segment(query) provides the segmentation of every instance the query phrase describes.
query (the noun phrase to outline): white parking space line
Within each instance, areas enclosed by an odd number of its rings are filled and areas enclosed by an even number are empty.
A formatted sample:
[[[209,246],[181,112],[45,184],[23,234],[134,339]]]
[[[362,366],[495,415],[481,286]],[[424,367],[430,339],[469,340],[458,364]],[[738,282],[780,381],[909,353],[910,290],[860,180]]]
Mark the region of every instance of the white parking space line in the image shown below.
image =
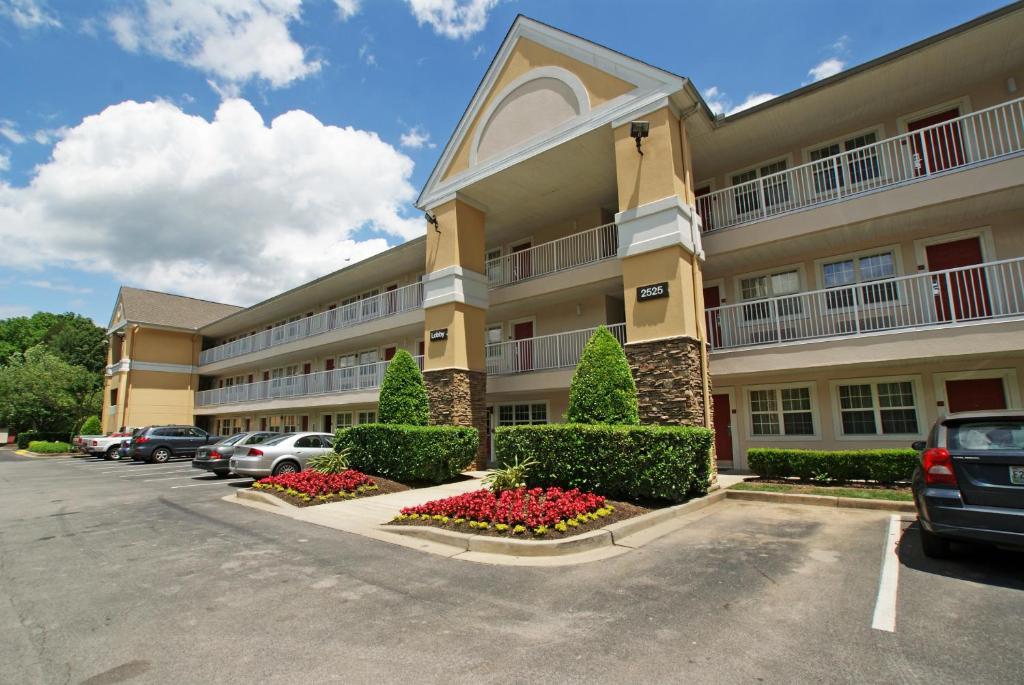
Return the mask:
[[[897,548],[902,530],[902,518],[895,513],[890,519],[883,550],[883,557],[877,598],[873,615],[872,628],[879,631],[895,632],[899,566],[899,560],[897,554]]]
[[[162,466],[134,469],[123,475],[123,477],[136,477],[150,475],[157,473],[174,472],[193,469],[190,463],[185,465],[167,466]]]
[[[166,477],[162,477],[142,479],[142,482],[151,482],[167,480],[184,479],[188,478],[190,479],[205,475],[205,472],[193,472],[186,475],[172,475],[168,474]]]
[[[186,485],[174,485],[169,489],[176,489],[194,487],[202,485],[219,484],[225,484],[235,482],[242,480],[250,480],[246,477],[242,477],[238,478],[228,478],[204,481],[204,482]]]

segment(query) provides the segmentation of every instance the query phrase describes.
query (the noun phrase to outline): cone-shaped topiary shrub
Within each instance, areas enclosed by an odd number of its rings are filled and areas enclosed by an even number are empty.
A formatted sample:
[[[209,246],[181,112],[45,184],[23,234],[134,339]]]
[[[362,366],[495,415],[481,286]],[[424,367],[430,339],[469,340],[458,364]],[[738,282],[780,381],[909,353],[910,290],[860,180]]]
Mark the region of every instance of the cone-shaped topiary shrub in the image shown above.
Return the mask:
[[[386,424],[427,425],[429,418],[428,398],[421,373],[416,362],[410,353],[405,350],[399,350],[388,366],[382,382],[379,396],[378,415],[379,422]]]
[[[85,421],[79,431],[79,435],[98,435],[102,431],[100,419],[96,416],[90,416]]]
[[[601,326],[594,333],[584,348],[569,389],[569,401],[566,421],[570,423],[623,425],[639,425],[637,390],[629,365],[621,345],[605,327]]]

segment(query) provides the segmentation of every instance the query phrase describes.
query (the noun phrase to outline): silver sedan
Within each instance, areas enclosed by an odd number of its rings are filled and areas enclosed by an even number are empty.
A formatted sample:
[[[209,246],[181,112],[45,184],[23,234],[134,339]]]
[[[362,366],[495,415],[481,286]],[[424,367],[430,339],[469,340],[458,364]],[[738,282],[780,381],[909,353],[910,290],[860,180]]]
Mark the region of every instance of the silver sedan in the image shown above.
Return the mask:
[[[298,472],[304,470],[308,459],[328,453],[333,449],[334,436],[327,433],[302,432],[283,434],[255,446],[237,447],[229,462],[231,471],[239,475],[252,477],[257,479],[273,475]]]

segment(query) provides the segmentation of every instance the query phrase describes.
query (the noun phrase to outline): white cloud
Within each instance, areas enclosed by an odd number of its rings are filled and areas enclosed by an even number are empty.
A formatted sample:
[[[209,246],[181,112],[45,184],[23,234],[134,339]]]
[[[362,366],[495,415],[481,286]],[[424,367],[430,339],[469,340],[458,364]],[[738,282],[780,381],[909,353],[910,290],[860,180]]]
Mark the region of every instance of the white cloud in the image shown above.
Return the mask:
[[[453,39],[467,39],[485,28],[489,12],[498,4],[499,0],[406,0],[410,7],[419,25],[429,24],[436,34]]]
[[[32,133],[32,137],[35,142],[41,145],[47,145],[61,138],[67,133],[68,129],[64,127],[40,129]]]
[[[425,130],[419,125],[411,127],[404,133],[400,137],[400,146],[412,149],[420,149],[426,146],[430,148],[435,148],[436,144],[430,142],[430,133]]]
[[[308,59],[304,49],[290,35],[288,24],[300,18],[301,0],[205,0],[199,3],[188,0],[139,0],[141,7],[119,12],[107,21],[118,45],[131,52],[144,51],[199,69],[228,84],[239,85],[253,79],[262,79],[274,87],[281,87],[319,71],[323,64],[320,60]]]
[[[75,286],[67,283],[54,282],[49,280],[27,280],[25,284],[36,288],[76,294],[88,294],[93,292],[91,288]]]
[[[46,3],[39,0],[0,0],[0,15],[8,18],[18,27],[24,29],[32,29],[46,27],[56,28],[61,26],[59,19],[46,7]]]
[[[0,151],[0,172],[7,172],[10,168],[10,155],[5,151]]]
[[[14,144],[20,144],[26,142],[26,137],[18,131],[16,122],[8,119],[0,119],[0,136],[2,136]]]
[[[812,77],[813,81],[818,81],[832,76],[841,72],[845,66],[845,62],[837,58],[833,57],[825,60],[813,67],[808,71],[808,75]]]
[[[360,61],[369,66],[377,66],[377,61],[375,56],[371,51],[369,43],[364,43],[359,49],[358,54]]]
[[[0,319],[4,319],[25,316],[29,316],[33,313],[32,309],[23,305],[0,304]]]
[[[726,93],[716,86],[711,86],[703,91],[702,95],[712,112],[716,114],[732,115],[775,98],[778,94],[766,93],[750,93],[745,100],[738,105],[734,105]]]
[[[360,8],[361,0],[335,0],[335,3],[338,9],[339,15],[343,21],[347,20],[359,12]]]
[[[325,125],[304,111],[290,111],[266,123],[248,101],[235,99],[222,102],[212,121],[186,114],[170,102],[125,102],[108,108],[67,131],[26,188],[0,182],[0,239],[5,245],[5,266],[29,270],[65,266],[109,275],[136,285],[246,305],[339,268],[349,259],[358,260],[388,248],[385,237],[357,240],[354,236],[361,228],[404,239],[423,234],[420,217],[406,218],[402,212],[416,197],[410,181],[414,162],[371,132]]]
[[[847,53],[851,40],[848,34],[842,34],[830,47],[834,52],[843,53]]]

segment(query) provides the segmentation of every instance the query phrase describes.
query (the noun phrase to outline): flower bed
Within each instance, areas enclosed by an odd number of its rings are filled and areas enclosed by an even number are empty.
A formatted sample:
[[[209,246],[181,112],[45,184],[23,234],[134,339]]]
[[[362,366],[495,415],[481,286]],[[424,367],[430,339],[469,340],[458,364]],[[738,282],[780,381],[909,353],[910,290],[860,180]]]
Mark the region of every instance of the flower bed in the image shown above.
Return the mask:
[[[596,522],[607,523],[646,512],[644,508],[622,503],[611,503],[602,496],[573,489],[565,490],[557,487],[528,489],[521,487],[503,491],[497,495],[488,490],[479,490],[402,509],[392,523],[407,525],[432,525],[467,532],[506,536],[539,537],[551,536],[556,537],[582,532]]]
[[[382,489],[380,484],[365,474],[351,469],[338,474],[327,474],[314,470],[307,470],[300,472],[267,477],[253,483],[252,488],[270,493],[299,506],[306,506],[344,500],[381,493]],[[384,491],[393,492],[404,488],[388,481],[386,485],[399,487],[386,487]]]

